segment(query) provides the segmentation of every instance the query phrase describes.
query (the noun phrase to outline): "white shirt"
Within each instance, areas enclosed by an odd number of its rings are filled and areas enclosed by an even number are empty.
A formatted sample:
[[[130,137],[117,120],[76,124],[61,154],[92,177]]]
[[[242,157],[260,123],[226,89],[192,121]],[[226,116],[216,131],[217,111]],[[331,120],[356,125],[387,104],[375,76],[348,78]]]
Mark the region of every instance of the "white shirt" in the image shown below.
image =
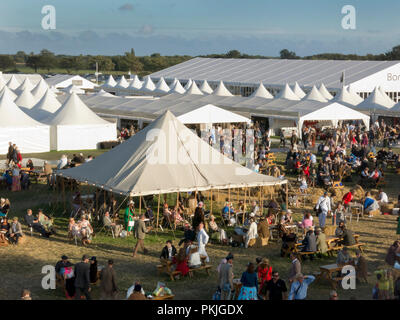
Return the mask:
[[[202,230],[198,232],[197,237],[197,241],[200,248],[200,246],[204,246],[208,243],[209,237],[205,230],[206,229],[202,229]]]
[[[380,194],[380,198],[379,201],[383,203],[387,203],[389,202],[387,194],[385,192],[381,192]]]
[[[331,201],[329,197],[327,197],[321,196],[318,201],[316,208],[319,209],[319,208],[325,213],[331,210]]]

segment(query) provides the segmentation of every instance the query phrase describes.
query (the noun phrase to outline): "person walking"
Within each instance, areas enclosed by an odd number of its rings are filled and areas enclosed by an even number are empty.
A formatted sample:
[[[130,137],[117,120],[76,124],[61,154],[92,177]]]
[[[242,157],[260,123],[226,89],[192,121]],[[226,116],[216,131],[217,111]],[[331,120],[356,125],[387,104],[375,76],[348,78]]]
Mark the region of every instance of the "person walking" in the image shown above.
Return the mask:
[[[316,206],[316,209],[318,213],[319,225],[322,230],[325,227],[327,214],[328,215],[331,211],[331,201],[328,195],[328,191],[325,191],[323,195],[319,199]]]
[[[143,214],[142,213],[138,222],[137,228],[135,228],[135,235],[137,239],[138,239],[135,247],[133,253],[133,258],[135,257],[139,248],[139,245],[143,250],[144,254],[148,254],[148,250],[144,247],[144,242],[145,236],[151,229],[151,227],[147,228],[146,228],[144,220],[145,220],[145,215]]]
[[[91,297],[89,293],[91,289],[90,288],[90,272],[89,259],[88,255],[83,255],[82,260],[81,262],[76,264],[74,272],[75,276],[75,281],[74,283],[76,291],[75,299],[80,301],[82,294],[84,294],[87,300],[91,300]]]
[[[234,294],[233,277],[233,254],[229,253],[227,257],[225,258],[226,262],[227,263],[221,264],[219,271],[219,287],[221,291],[221,300],[230,300],[231,296],[231,294]]]
[[[307,291],[308,287],[315,279],[315,277],[311,275],[306,276],[302,276],[304,275],[300,273],[296,275],[296,280],[292,285],[290,291],[288,300],[305,300],[307,297]]]
[[[115,271],[113,267],[114,262],[111,258],[109,261],[108,259],[108,266],[101,271],[100,276],[101,283],[100,284],[101,296],[101,300],[115,300],[118,292],[118,289],[116,284],[116,280]]]

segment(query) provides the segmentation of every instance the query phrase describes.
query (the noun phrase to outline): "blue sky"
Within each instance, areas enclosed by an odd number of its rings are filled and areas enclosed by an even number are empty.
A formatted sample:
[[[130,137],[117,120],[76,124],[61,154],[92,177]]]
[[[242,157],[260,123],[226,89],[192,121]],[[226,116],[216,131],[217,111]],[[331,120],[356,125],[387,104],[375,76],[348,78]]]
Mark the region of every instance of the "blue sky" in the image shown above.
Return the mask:
[[[133,47],[139,56],[156,52],[163,54],[183,54],[196,55],[210,53],[222,53],[232,49],[251,54],[277,56],[282,48],[287,48],[302,56],[326,52],[353,53],[361,54],[386,52],[396,45],[400,44],[400,21],[397,17],[400,11],[400,0],[351,0],[345,1],[323,0],[289,0],[283,1],[255,0],[81,0],[1,0],[0,5],[0,53],[13,53],[19,50],[39,52],[43,47],[57,53],[76,54],[121,54]],[[356,9],[356,30],[344,30],[341,26],[342,15],[341,8],[345,5],[353,5]],[[43,30],[40,25],[43,17],[41,10],[44,5],[53,5],[56,10],[56,30]]]

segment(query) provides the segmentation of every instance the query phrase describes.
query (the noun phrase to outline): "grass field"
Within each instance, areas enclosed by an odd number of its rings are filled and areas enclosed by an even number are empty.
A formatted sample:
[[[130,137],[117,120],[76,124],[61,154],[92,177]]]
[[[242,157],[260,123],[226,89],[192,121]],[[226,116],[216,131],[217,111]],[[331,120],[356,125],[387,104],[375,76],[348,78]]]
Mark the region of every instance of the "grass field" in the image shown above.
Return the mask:
[[[193,279],[187,278],[172,282],[166,275],[157,275],[156,265],[159,261],[159,255],[166,239],[173,239],[175,246],[182,236],[182,231],[151,232],[145,242],[150,254],[145,256],[139,252],[136,258],[132,259],[132,249],[135,243],[133,237],[123,239],[97,234],[90,247],[83,247],[68,241],[66,231],[68,214],[63,214],[62,195],[48,190],[47,186],[34,184],[30,190],[17,193],[0,190],[0,196],[9,198],[12,204],[11,217],[16,216],[23,217],[27,208],[31,208],[36,212],[38,208],[44,208],[45,212],[54,214],[59,233],[49,239],[44,239],[35,235],[31,237],[24,226],[27,242],[18,246],[0,247],[0,272],[2,276],[2,285],[0,285],[0,299],[18,299],[21,289],[28,288],[32,291],[33,299],[65,299],[62,290],[45,290],[41,288],[42,267],[49,264],[54,265],[61,255],[66,254],[74,264],[78,262],[83,254],[97,257],[100,265],[104,265],[109,258],[114,259],[121,299],[125,297],[126,290],[137,280],[141,281],[146,292],[154,290],[158,281],[164,281],[178,299],[210,299],[216,288],[217,282],[216,268],[220,261],[230,250],[234,255],[234,276],[239,279],[249,261],[255,262],[255,257],[268,257],[274,269],[278,270],[282,278],[286,279],[290,266],[290,258],[281,258],[279,254],[281,243],[272,242],[266,247],[258,249],[233,248],[226,246],[211,244],[207,248],[213,267],[211,276],[201,273],[196,273]],[[360,235],[360,240],[367,245],[365,255],[368,261],[370,272],[385,266],[384,259],[388,247],[396,238],[396,216],[380,216],[372,218],[362,218],[358,223],[354,218],[350,228]],[[371,292],[375,277],[369,276],[369,284],[357,284],[357,290],[338,290],[339,298],[347,300],[353,297],[360,299],[371,299]],[[323,281],[317,284],[312,284],[309,290],[309,299],[327,299],[331,289],[328,283]],[[319,271],[319,266],[334,263],[336,257],[303,261],[303,273],[310,274]],[[397,198],[399,186],[398,177],[391,168],[386,175],[386,191],[392,199]],[[30,155],[30,156],[49,160],[58,159],[62,153],[50,153],[43,155]],[[295,219],[299,221],[305,209],[292,209],[295,213]],[[218,216],[222,202],[213,204],[214,214]],[[93,298],[99,298],[99,288],[93,287]],[[81,189],[83,194],[94,190],[86,186]],[[285,154],[278,154],[278,164],[283,162]],[[66,200],[71,199],[72,192],[67,189]],[[170,204],[174,203],[174,194],[168,197]],[[305,208],[311,211],[311,205]],[[207,200],[205,206],[210,207]],[[97,155],[92,150],[90,154]],[[71,212],[67,205],[67,212]]]

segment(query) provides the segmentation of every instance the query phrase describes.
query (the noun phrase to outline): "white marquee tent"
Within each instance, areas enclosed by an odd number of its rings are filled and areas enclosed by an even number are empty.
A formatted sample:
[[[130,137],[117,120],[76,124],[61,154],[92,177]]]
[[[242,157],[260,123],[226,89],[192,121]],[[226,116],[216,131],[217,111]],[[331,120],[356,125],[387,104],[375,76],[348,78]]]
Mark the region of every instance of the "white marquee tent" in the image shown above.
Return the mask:
[[[156,88],[156,87],[152,80],[149,76],[147,76],[140,90],[141,91],[147,93],[152,93]]]
[[[328,101],[319,91],[316,87],[315,85],[314,85],[309,93],[303,97],[303,100],[310,100],[322,102],[328,102]]]
[[[201,91],[206,94],[212,94],[213,92],[212,88],[209,85],[207,81],[208,80],[204,80],[201,85],[200,88]]]
[[[50,127],[36,121],[23,112],[13,101],[9,91],[5,91],[0,100],[0,117],[2,124],[0,127],[0,154],[6,154],[8,151],[8,143],[11,142],[16,144],[22,153],[33,153],[46,152],[50,151]]]
[[[4,86],[2,90],[0,92],[0,97],[5,93],[3,92],[7,92],[7,93],[11,98],[14,102],[18,97],[12,90],[7,87],[9,86]]]
[[[122,75],[120,79],[115,86],[116,89],[122,89],[122,90],[126,89],[129,85],[129,84],[123,75]]]
[[[354,109],[359,110],[371,111],[378,110],[387,110],[391,108],[395,105],[395,102],[389,98],[386,94],[381,92],[377,86],[372,93],[362,102],[354,107]]]
[[[350,105],[355,106],[361,103],[363,100],[361,97],[356,94],[352,93],[349,92],[346,87],[343,87],[339,94],[338,94],[334,97],[333,101],[346,103],[346,104]]]
[[[264,86],[261,82],[259,86],[250,96],[250,98],[257,97],[259,97],[267,99],[272,99],[274,98],[271,94]]]
[[[23,82],[18,88],[14,90],[17,95],[20,95],[26,88],[28,91],[32,91],[33,90],[35,86],[33,85],[29,79],[29,77],[26,77]]]
[[[319,92],[325,97],[325,99],[329,100],[333,99],[333,97],[327,89],[323,83],[322,82],[319,88]]]
[[[180,80],[177,80],[173,82],[175,82],[175,83],[171,85],[171,88],[169,93],[174,93],[183,94],[185,93],[185,89],[184,89],[179,81]]]
[[[169,86],[166,83],[163,77],[161,77],[155,88],[154,92],[160,94],[165,94],[169,92],[170,90]]]
[[[287,83],[286,84],[283,90],[282,90],[274,97],[277,99],[281,99],[298,101],[301,100],[292,90]]]
[[[24,111],[33,118],[38,121],[42,121],[49,117],[54,113],[61,107],[61,103],[58,100],[53,92],[49,89],[47,89],[45,93],[41,99],[29,110]]]
[[[188,90],[192,83],[192,79],[189,79],[187,83],[185,84],[184,89],[187,90]]]
[[[306,94],[300,87],[297,82],[296,80],[294,87],[293,88],[293,92],[301,99],[305,97],[306,95]]]
[[[50,135],[50,146],[51,150],[73,150],[96,149],[99,142],[106,141],[116,140],[117,136],[116,128],[116,124],[102,119],[87,107],[74,92],[71,95],[58,110],[54,115],[42,121],[51,126]]]
[[[16,78],[13,74],[7,83],[8,88],[12,90],[16,90],[21,84]]]
[[[219,96],[223,96],[230,97],[234,95],[227,89],[222,81],[220,81],[216,89],[213,91],[212,95]]]
[[[195,81],[194,82],[193,80],[191,85],[188,89],[185,94],[198,95],[204,95],[204,94],[198,87]]]
[[[14,101],[17,106],[26,108],[27,109],[31,109],[37,102],[37,101],[33,96],[27,86],[20,94],[16,100]]]
[[[41,99],[46,92],[49,87],[45,80],[43,79],[41,79],[34,89],[31,92],[35,99],[39,100],[40,99]]]
[[[114,79],[112,75],[110,75],[106,81],[101,87],[105,89],[112,89],[116,86],[117,82]]]

